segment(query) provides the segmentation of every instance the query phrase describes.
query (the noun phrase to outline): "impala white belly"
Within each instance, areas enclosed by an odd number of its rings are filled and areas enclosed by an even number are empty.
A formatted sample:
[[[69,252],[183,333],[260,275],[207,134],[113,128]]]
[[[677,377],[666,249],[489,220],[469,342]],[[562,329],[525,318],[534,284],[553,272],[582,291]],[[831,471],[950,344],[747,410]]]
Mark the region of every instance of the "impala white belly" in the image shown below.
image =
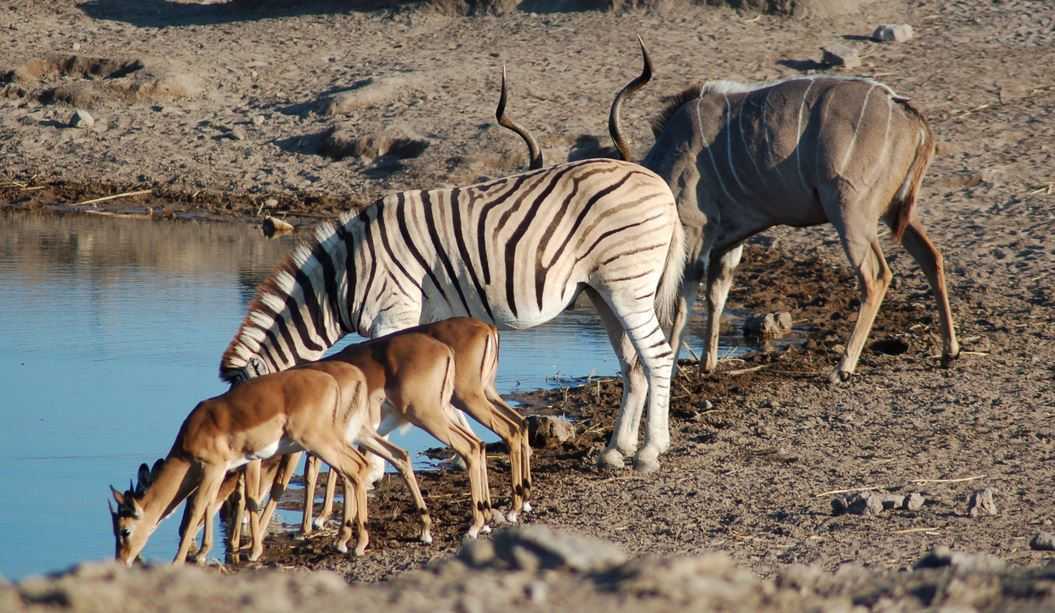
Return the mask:
[[[305,450],[293,440],[283,437],[283,438],[269,444],[247,453],[241,457],[235,459],[228,463],[227,471],[232,471],[254,460],[264,460],[272,457],[276,455],[285,455]]]

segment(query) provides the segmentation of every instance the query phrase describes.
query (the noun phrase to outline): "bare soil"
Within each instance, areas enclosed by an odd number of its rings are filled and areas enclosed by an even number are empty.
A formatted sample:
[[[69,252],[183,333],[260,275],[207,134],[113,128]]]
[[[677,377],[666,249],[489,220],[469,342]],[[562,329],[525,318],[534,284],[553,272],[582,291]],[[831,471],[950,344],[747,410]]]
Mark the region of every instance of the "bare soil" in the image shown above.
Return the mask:
[[[550,163],[605,152],[605,119],[611,95],[638,70],[636,32],[649,43],[659,75],[628,107],[624,115],[639,156],[651,141],[647,121],[683,84],[709,78],[763,80],[819,69],[820,47],[836,41],[859,48],[865,64],[853,73],[876,77],[908,97],[928,116],[941,143],[918,206],[926,227],[943,252],[963,356],[948,370],[939,366],[936,312],[924,278],[905,251],[883,239],[895,276],[854,380],[833,388],[826,380],[856,315],[857,295],[852,275],[830,228],[773,230],[751,241],[730,298],[731,306],[759,313],[789,310],[806,343],[724,364],[719,375],[701,376],[691,362],[682,365],[672,406],[673,446],[659,475],[600,471],[594,461],[610,430],[620,393],[617,379],[526,396],[534,410],[566,413],[576,418],[579,434],[571,444],[535,453],[535,511],[527,518],[618,542],[635,555],[692,555],[720,551],[759,576],[778,577],[793,563],[833,571],[852,561],[882,575],[908,568],[933,546],[991,554],[1023,568],[1049,563],[1052,553],[1030,550],[1028,540],[1055,520],[1055,394],[1053,292],[1055,209],[1055,5],[1039,0],[876,1],[851,14],[800,20],[685,3],[653,11],[507,12],[501,16],[459,17],[422,5],[387,11],[359,10],[338,2],[236,4],[125,0],[25,2],[1,6],[5,50],[0,65],[0,206],[255,222],[270,213],[302,226],[396,190],[465,183],[522,169],[527,159],[521,143],[492,122],[500,66],[507,62],[512,86],[511,114],[538,134]],[[400,483],[384,481],[371,499],[371,549],[364,559],[348,559],[329,547],[332,530],[305,541],[282,536],[270,544],[264,567],[329,569],[354,582],[389,579],[456,551],[468,516],[465,475],[441,472],[421,476],[438,527],[431,548],[413,543],[412,506]],[[874,516],[832,515],[832,491],[866,487],[927,497],[922,511],[890,510]],[[875,44],[865,38],[879,23],[910,23],[917,36],[904,44]],[[326,139],[336,128],[363,142],[350,156],[326,157]],[[969,516],[967,497],[992,487],[998,515]],[[507,467],[497,448],[491,470],[494,494],[506,495]],[[151,193],[77,207],[89,198],[146,188]],[[95,128],[66,127],[76,107],[94,115]],[[420,144],[382,153],[375,144],[400,139]]]

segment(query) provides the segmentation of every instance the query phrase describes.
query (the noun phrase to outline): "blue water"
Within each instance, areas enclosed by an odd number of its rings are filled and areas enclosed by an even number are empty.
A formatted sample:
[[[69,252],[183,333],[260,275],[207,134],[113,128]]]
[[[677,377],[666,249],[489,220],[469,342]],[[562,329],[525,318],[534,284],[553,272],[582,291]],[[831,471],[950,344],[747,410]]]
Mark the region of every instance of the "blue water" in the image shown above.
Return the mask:
[[[226,390],[217,376],[219,358],[241,320],[256,285],[289,250],[289,240],[267,241],[252,226],[131,220],[0,211],[0,388],[7,392],[0,404],[0,474],[5,490],[0,507],[0,574],[10,579],[59,570],[83,560],[101,559],[113,556],[113,539],[107,507],[109,483],[124,490],[140,462],[151,462],[167,452],[184,417],[198,401]],[[501,393],[545,387],[579,377],[618,374],[618,366],[601,326],[588,308],[571,312],[545,326],[526,331],[504,332],[498,382]],[[162,524],[143,553],[146,559],[169,560],[177,548],[177,517]],[[393,440],[414,453],[438,444],[423,433],[412,431]]]

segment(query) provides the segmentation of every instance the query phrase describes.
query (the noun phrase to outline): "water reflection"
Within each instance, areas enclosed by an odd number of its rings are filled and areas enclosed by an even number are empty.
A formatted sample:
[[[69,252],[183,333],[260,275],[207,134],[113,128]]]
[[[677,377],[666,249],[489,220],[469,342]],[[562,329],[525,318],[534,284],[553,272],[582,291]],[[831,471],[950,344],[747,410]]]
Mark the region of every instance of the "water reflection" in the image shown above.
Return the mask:
[[[184,417],[199,400],[225,391],[217,376],[218,358],[240,322],[256,286],[291,247],[290,240],[268,241],[247,225],[147,221],[0,212],[0,368],[0,386],[7,392],[0,408],[5,425],[0,431],[0,457],[7,494],[0,508],[0,574],[11,578],[60,569],[79,560],[112,557],[113,543],[106,507],[110,482],[120,487],[134,476],[138,464],[165,455]],[[504,334],[498,386],[502,392],[553,385],[553,378],[617,374],[618,367],[603,330],[589,308],[579,309],[542,328]],[[171,518],[158,530],[143,556],[167,561],[175,551],[177,520]],[[414,452],[436,444],[425,435],[412,432],[398,442]]]

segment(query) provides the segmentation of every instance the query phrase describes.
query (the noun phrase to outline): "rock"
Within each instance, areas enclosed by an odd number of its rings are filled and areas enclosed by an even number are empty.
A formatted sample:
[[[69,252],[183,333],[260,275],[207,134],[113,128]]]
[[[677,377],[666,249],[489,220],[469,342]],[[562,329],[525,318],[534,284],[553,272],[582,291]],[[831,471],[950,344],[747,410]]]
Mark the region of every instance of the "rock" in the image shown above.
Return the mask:
[[[495,559],[495,548],[492,540],[481,538],[477,538],[469,541],[461,548],[457,555],[458,559],[470,567],[475,568],[480,568],[488,565]]]
[[[760,336],[766,338],[780,338],[791,332],[793,321],[790,313],[786,312],[779,312],[775,313],[771,313],[761,316],[754,315],[750,316],[746,319],[743,327],[746,334],[752,336]]]
[[[968,502],[967,512],[970,517],[977,517],[983,515],[997,515],[998,511],[994,501],[994,492],[990,487],[982,490],[977,490],[970,495]]]
[[[256,126],[261,126],[265,123],[266,119],[263,115],[256,115],[252,117],[252,123]]]
[[[872,40],[876,42],[904,42],[913,38],[914,34],[912,26],[907,24],[884,24],[878,26],[872,34]]]
[[[336,159],[342,159],[346,157],[355,157],[367,162],[386,156],[390,156],[397,159],[405,159],[418,157],[426,150],[429,144],[426,140],[404,129],[398,128],[364,134],[360,134],[344,127],[335,127],[324,133],[321,151],[323,155]]]
[[[861,66],[861,60],[858,51],[851,47],[840,44],[833,44],[826,47],[821,48],[822,54],[821,63],[828,66],[837,66],[846,69],[852,69]]]
[[[1039,532],[1030,540],[1029,544],[1032,550],[1047,551],[1055,551],[1055,534],[1047,532]]]
[[[987,554],[971,554],[953,551],[949,548],[944,546],[937,546],[925,555],[914,565],[914,569],[951,567],[961,572],[990,572],[1002,570],[1007,565],[1003,560]]]
[[[239,141],[243,141],[247,139],[247,134],[244,128],[240,126],[235,126],[229,130],[228,135],[234,140]]]
[[[95,124],[95,120],[88,112],[78,108],[71,117],[69,121],[69,126],[87,129],[91,129]]]
[[[269,238],[278,235],[289,233],[294,230],[294,226],[283,220],[268,216],[262,223],[261,227],[264,234]]]
[[[404,95],[417,91],[417,77],[413,75],[400,75],[378,79],[370,78],[361,80],[353,84],[348,90],[320,99],[323,115],[332,116],[352,113],[360,109],[377,106],[396,99]]]
[[[532,415],[527,418],[529,441],[532,447],[541,448],[555,448],[575,437],[575,426],[564,417],[540,415]]]
[[[833,499],[831,503],[833,516],[847,513],[857,515],[880,515],[884,509],[892,508],[892,502],[887,502],[888,496],[877,492],[865,492],[856,494],[848,498],[839,496]]]
[[[889,510],[902,508],[904,505],[906,497],[901,495],[887,494],[882,496],[881,501],[884,510]]]
[[[618,545],[588,536],[556,530],[543,524],[533,524],[498,530],[494,535],[494,547],[497,558],[516,568],[531,570],[531,566],[542,569],[566,569],[585,573],[605,570],[624,563],[628,558],[626,552]]]
[[[264,202],[264,206],[269,208],[273,208],[277,207],[279,203],[276,198],[270,197],[272,198],[267,198]],[[292,229],[292,226],[289,228]]]
[[[913,493],[906,497],[902,506],[903,509],[914,512],[922,509],[926,501],[925,497],[918,493]]]

